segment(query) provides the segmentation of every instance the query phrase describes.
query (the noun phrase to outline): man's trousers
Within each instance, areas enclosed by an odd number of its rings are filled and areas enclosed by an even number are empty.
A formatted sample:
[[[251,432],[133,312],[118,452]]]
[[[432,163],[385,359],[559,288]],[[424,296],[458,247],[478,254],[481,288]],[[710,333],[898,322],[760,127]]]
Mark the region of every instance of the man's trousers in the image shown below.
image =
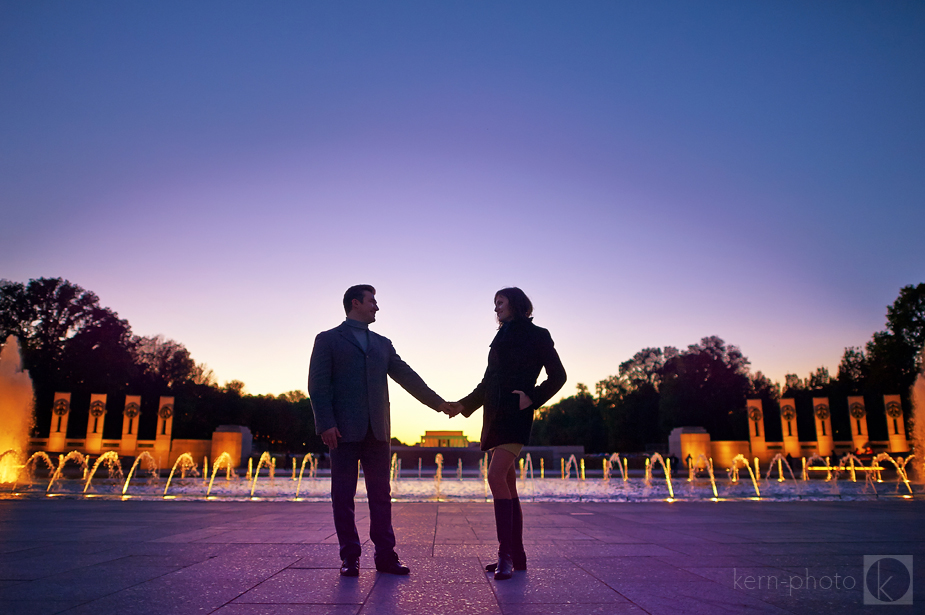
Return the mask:
[[[376,440],[370,429],[362,442],[339,442],[337,448],[330,450],[331,470],[331,493],[335,528],[339,541],[341,559],[360,557],[361,545],[355,521],[355,499],[358,477],[358,461],[362,464],[370,513],[370,537],[375,546],[375,558],[386,557],[394,552],[395,538],[391,520],[390,470],[390,442]]]

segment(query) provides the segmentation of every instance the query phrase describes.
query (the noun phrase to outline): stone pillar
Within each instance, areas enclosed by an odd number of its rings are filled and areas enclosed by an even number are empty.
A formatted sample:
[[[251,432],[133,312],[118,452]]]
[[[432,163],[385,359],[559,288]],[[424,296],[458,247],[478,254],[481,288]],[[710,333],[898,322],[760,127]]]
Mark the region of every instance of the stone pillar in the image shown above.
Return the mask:
[[[103,428],[105,419],[107,394],[91,394],[91,400],[89,410],[85,446],[85,452],[92,454],[99,454],[102,448]]]
[[[789,454],[794,458],[801,458],[801,450],[797,427],[795,404],[794,399],[782,399],[780,402],[780,410],[783,440],[783,455]]]
[[[749,438],[752,457],[757,457],[763,460],[766,456],[767,452],[766,442],[763,421],[763,409],[762,400],[758,399],[747,400],[747,411],[749,422]]]
[[[899,395],[884,395],[884,400],[886,419],[889,438],[889,446],[890,452],[896,453],[909,451],[908,443],[906,437],[903,413],[901,403],[901,399]]]
[[[71,393],[56,392],[54,397],[50,430],[47,446],[47,450],[51,452],[64,452],[66,447],[67,429],[69,414]]]
[[[821,457],[831,456],[834,450],[834,440],[832,432],[831,419],[831,413],[828,398],[813,398],[813,407],[815,423],[817,446],[817,452]]]
[[[120,444],[120,455],[125,456],[135,456],[136,454],[141,397],[137,396],[127,395],[123,412],[123,422],[121,439]]]
[[[172,426],[174,411],[174,397],[168,397],[162,396],[159,400],[159,404],[156,436],[154,448],[154,456],[160,467],[168,463],[171,443]]]
[[[851,428],[853,451],[863,450],[863,448],[869,441],[866,408],[863,396],[848,396],[848,400]]]

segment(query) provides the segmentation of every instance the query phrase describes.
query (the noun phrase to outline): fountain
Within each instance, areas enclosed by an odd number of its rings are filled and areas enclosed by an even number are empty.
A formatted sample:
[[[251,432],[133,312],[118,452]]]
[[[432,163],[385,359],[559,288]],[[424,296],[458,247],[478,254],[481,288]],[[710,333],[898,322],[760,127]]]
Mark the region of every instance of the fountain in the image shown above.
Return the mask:
[[[122,494],[125,495],[133,475],[140,463],[144,462],[144,466],[148,471],[152,479],[156,478],[158,473],[158,464],[148,452],[142,452],[136,459],[131,468],[126,479],[122,490]]]
[[[83,471],[82,478],[87,475],[87,458],[81,453],[77,451],[72,451],[65,455],[59,455],[59,460],[58,465],[50,480],[46,489],[46,493],[50,493],[54,484],[61,476],[66,463],[72,460],[76,461],[81,467]]]
[[[317,473],[318,459],[314,457],[311,453],[307,453],[303,458],[301,465],[297,484],[296,495],[297,499],[300,489],[306,464],[309,464],[309,479],[316,479]],[[393,457],[393,463],[394,461],[394,455]]]
[[[122,470],[119,462],[117,453],[111,451],[105,453],[99,457],[93,466],[86,480],[83,492],[87,492],[93,478],[100,466],[105,463],[107,467],[109,478],[113,480],[118,479],[121,483],[122,475]]]
[[[33,426],[33,393],[32,382],[28,372],[22,369],[22,363],[18,339],[10,334],[0,350],[0,452],[4,453],[0,461],[0,483],[14,483],[20,468],[21,461],[25,456],[29,436]],[[15,453],[8,454],[9,450]]]
[[[913,468],[918,468],[916,473],[919,482],[925,482],[925,348],[923,348],[920,355],[920,365],[922,369],[914,383],[911,395],[912,401],[912,429],[911,434],[913,442],[913,454],[920,462]]]
[[[198,474],[195,462],[190,453],[184,453],[179,456],[171,470],[164,491],[164,495],[166,498],[173,477],[179,465],[181,471],[181,479],[186,478],[186,473],[191,471],[194,476]]]
[[[218,471],[223,467],[226,469],[226,480],[230,480],[233,472],[231,461],[231,457],[229,453],[223,452],[214,460],[211,476],[206,493],[207,499],[211,493],[215,477]]]
[[[805,464],[807,479],[778,481],[778,460],[760,466],[761,475],[755,474],[753,465],[742,454],[736,457],[727,479],[719,480],[710,457],[698,457],[695,464],[704,474],[701,481],[696,477],[682,493],[675,493],[670,463],[656,455],[639,460],[647,462],[646,474],[632,475],[624,456],[611,456],[625,475],[623,481],[601,470],[581,480],[580,461],[567,462],[567,476],[577,469],[578,481],[557,476],[541,478],[529,475],[532,462],[525,459],[519,480],[523,485],[520,496],[525,501],[616,501],[693,499],[717,501],[758,497],[764,500],[800,498],[812,500],[899,497],[920,499],[925,492],[922,485],[911,481],[907,473],[917,462],[912,456],[904,458],[881,454],[866,466],[848,456],[838,466],[827,465],[820,457]],[[36,453],[22,469],[26,474],[10,497],[23,498],[39,496],[38,489],[29,485],[31,471],[43,463],[55,472],[47,492],[56,496],[197,499],[271,499],[325,501],[330,497],[330,479],[327,470],[318,473],[312,456],[306,455],[302,461],[302,471],[296,481],[258,481],[259,471],[249,481],[235,480],[230,456],[224,453],[216,458],[211,473],[204,473],[206,482],[177,480],[183,474],[196,471],[192,455],[186,453],[178,458],[169,474],[166,488],[131,480],[141,470],[156,471],[152,456],[139,456],[128,479],[119,484],[127,496],[91,488],[99,483],[99,470],[104,464],[116,475],[118,462],[114,453],[99,456],[81,479],[81,471],[88,458],[75,451],[59,457],[56,469],[49,459]],[[403,473],[398,456],[392,459],[392,497],[399,501],[483,501],[491,498],[484,477],[485,461],[480,459],[481,476],[447,481],[440,470],[432,468],[417,480],[417,468]],[[743,467],[752,478],[746,492],[738,478]],[[256,464],[260,470],[273,469],[269,455]],[[833,480],[814,479],[811,474],[831,470]],[[219,489],[214,480],[223,469],[228,480]],[[654,478],[655,469],[661,463],[665,481]],[[852,466],[856,473],[866,478],[855,483],[850,480]],[[357,497],[365,498],[364,488],[360,484]],[[65,473],[68,464],[78,466]]]
[[[689,475],[688,482],[692,483],[694,481],[696,469],[701,468],[700,461],[703,460],[703,468],[707,470],[714,498],[718,498],[718,494],[715,479],[712,458],[708,458],[702,453],[698,455],[697,459],[692,461],[689,467]]]
[[[761,496],[755,472],[754,473],[747,459],[741,454],[737,454],[732,461],[732,466],[728,471],[731,476],[731,482],[738,482],[738,463],[741,461],[748,470],[753,484],[756,496],[760,498]],[[756,460],[756,469],[758,468],[757,459]]]
[[[530,453],[526,453],[525,457],[522,461],[521,472],[521,480],[526,480],[527,474],[532,482],[534,479],[534,474],[532,458]],[[460,474],[461,472],[461,459],[460,461]]]
[[[802,467],[803,465],[802,480],[805,481],[809,480],[809,471],[826,471],[827,473],[825,481],[830,481],[832,478],[832,468],[830,465],[828,458],[823,458],[816,453],[813,453],[809,459],[803,458]],[[821,466],[816,466],[812,465],[814,461],[819,461],[824,464]]]
[[[576,458],[574,454],[571,454],[567,462],[564,459],[560,461],[562,465],[561,476],[562,480],[569,480],[571,473],[571,468],[575,466],[576,474],[576,478],[579,478],[578,473],[579,469],[578,464]]]
[[[624,482],[627,482],[628,478],[628,460],[624,458],[621,465],[621,461],[619,453],[613,453],[604,462],[604,480],[609,482],[614,462],[620,470]]]
[[[309,464],[309,476],[312,480],[316,477],[318,460],[311,453],[307,453],[303,458],[299,472],[295,497],[298,498],[301,488],[301,484],[306,464]],[[394,464],[395,458],[394,454],[392,461]]]
[[[765,477],[766,481],[770,480],[771,473],[776,463],[778,474],[778,482],[783,482],[785,479],[783,471],[783,467],[786,466],[793,480],[796,481],[795,476],[789,462],[784,455],[778,453],[771,459],[769,466],[768,471]]]
[[[393,453],[391,458],[390,465],[390,482],[393,482],[399,480],[398,467],[399,469],[400,463],[397,453]],[[303,463],[304,466],[304,460]]]
[[[670,462],[666,462],[659,453],[654,453],[651,457],[646,459],[646,471],[645,482],[647,487],[651,487],[652,473],[652,468],[656,462],[661,464],[666,480],[670,499],[674,500],[674,494],[671,481]]]
[[[905,462],[901,465],[887,453],[879,453],[872,461],[871,465],[874,466],[879,467],[879,462],[883,460],[891,462],[896,469],[898,475],[909,491],[910,495],[914,494],[905,471]],[[877,482],[882,482],[879,470],[877,476],[878,474]]]
[[[440,453],[438,453],[435,458],[435,462],[437,467],[434,479],[435,483],[439,486],[442,481],[442,475],[444,456]]]
[[[48,471],[54,473],[55,467],[50,457],[43,451],[38,451],[29,458],[17,476],[13,483],[12,491],[15,491],[17,484],[22,476],[22,473],[25,472],[27,481],[29,486],[33,485],[34,477],[34,469],[40,459],[47,465]]]
[[[43,495],[85,497],[253,500],[267,499],[325,501],[330,498],[330,478],[327,470],[318,473],[317,456],[305,454],[297,480],[272,481],[274,462],[269,452],[261,455],[249,481],[237,480],[229,453],[218,454],[209,473],[207,465],[202,473],[205,485],[199,481],[177,481],[178,469],[181,480],[189,472],[199,477],[191,453],[184,453],[176,459],[163,490],[152,482],[130,481],[143,468],[153,477],[158,475],[156,460],[147,452],[140,454],[123,482],[117,453],[105,452],[88,468],[89,458],[76,450],[60,456],[56,467],[45,453],[35,453],[20,470],[21,484],[0,497],[28,498]],[[785,500],[795,498],[812,500],[896,497],[920,500],[925,494],[925,486],[911,481],[907,472],[919,464],[914,456],[892,456],[881,452],[866,466],[856,457],[847,454],[837,465],[817,455],[800,460],[804,469],[802,480],[778,480],[784,475],[781,457],[775,457],[770,463],[752,466],[744,455],[737,455],[728,471],[728,479],[717,480],[713,460],[702,454],[690,465],[709,476],[694,473],[680,499],[719,501],[741,499]],[[561,462],[564,475],[534,478],[532,457],[519,462],[522,501],[676,501],[671,464],[658,453],[638,459],[645,462],[645,474],[630,474],[628,458],[615,453],[603,459],[603,472],[582,474],[582,465],[577,455]],[[479,477],[466,478],[457,462],[457,481],[443,481],[443,458],[435,457],[436,467],[418,479],[421,467],[403,473],[397,453],[391,460],[392,498],[397,501],[484,501],[490,499],[487,480],[488,456],[479,459]],[[120,479],[121,493],[90,489],[104,464],[109,469],[110,479]],[[53,472],[47,488],[33,488],[33,473],[42,462]],[[750,473],[751,485],[739,483],[739,473],[743,467]],[[613,463],[619,466],[623,481],[611,480]],[[832,477],[828,480],[811,479],[811,473],[825,471]],[[655,467],[661,463],[665,482],[653,478]],[[213,481],[224,468],[227,477],[220,488]],[[258,481],[260,470],[268,468],[271,480]],[[365,498],[364,485],[359,485],[357,498]],[[865,476],[865,481],[857,481],[857,473]],[[67,464],[78,466],[66,473]],[[570,480],[574,468],[577,480]]]
[[[434,478],[435,488],[435,497],[440,500],[441,497],[441,491],[442,475],[443,465],[444,459],[442,453],[437,453],[435,460],[436,466],[437,466]]]
[[[13,482],[15,482],[15,478],[18,474],[19,465],[17,463],[18,457],[20,457],[20,449],[9,449],[0,454],[0,476],[13,476]],[[9,482],[8,480],[2,482]]]
[[[254,471],[252,484],[250,493],[250,497],[254,497],[257,480],[261,468],[266,464],[271,480],[273,476],[273,462],[269,452],[264,452],[259,459],[258,464],[255,471]],[[229,460],[228,466],[230,470],[230,458]],[[214,471],[213,473],[213,479],[214,477]]]

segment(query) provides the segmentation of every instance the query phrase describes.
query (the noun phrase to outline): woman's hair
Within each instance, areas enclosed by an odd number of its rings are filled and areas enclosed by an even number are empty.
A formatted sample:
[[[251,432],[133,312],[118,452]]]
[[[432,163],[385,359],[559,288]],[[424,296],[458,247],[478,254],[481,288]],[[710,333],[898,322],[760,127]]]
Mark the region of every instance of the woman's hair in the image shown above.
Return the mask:
[[[508,300],[509,306],[513,315],[513,320],[518,320],[530,318],[533,312],[533,308],[532,303],[525,293],[519,288],[515,287],[507,287],[496,292],[495,297],[503,296]]]

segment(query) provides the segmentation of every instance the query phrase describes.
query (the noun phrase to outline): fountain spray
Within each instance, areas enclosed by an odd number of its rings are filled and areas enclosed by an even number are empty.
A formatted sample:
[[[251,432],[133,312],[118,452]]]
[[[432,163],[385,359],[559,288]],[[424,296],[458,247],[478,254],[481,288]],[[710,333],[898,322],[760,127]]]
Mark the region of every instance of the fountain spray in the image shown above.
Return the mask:
[[[918,481],[925,482],[925,348],[923,348],[919,359],[921,370],[913,386],[912,393],[912,427],[913,453],[917,461],[913,467]]]
[[[25,458],[29,435],[33,426],[33,393],[32,382],[27,370],[23,370],[18,339],[10,334],[0,351],[0,453],[15,450],[14,454],[5,455],[0,466],[0,483],[11,483],[15,481],[20,466]]]

